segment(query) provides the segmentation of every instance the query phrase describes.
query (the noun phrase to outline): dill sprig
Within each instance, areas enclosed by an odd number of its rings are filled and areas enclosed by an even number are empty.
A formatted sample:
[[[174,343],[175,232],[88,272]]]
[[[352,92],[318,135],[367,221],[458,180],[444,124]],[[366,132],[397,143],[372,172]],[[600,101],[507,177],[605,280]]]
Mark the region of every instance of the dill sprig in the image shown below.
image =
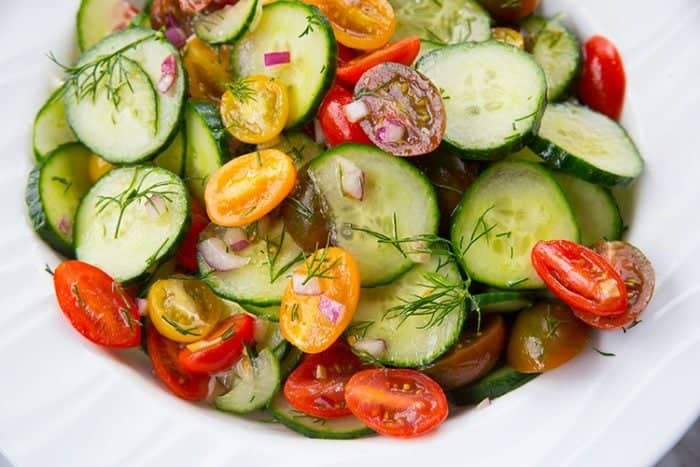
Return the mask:
[[[313,32],[314,32],[314,26],[319,27],[322,25],[321,21],[319,17],[315,15],[306,15],[307,24],[304,30],[299,34],[298,38],[301,38]]]
[[[607,352],[601,350],[595,347],[592,347],[592,349],[600,355],[606,357],[615,357],[616,355],[615,353]]]
[[[304,260],[307,270],[307,274],[301,284],[305,285],[314,278],[325,279],[335,279],[338,277],[329,273],[340,264],[341,258],[337,258],[332,261],[328,258],[328,248],[330,244],[330,235],[326,242],[326,246],[320,250],[316,250],[312,255],[307,257],[304,253]]]
[[[364,320],[362,321],[357,321],[352,323],[347,327],[345,331],[348,336],[353,336],[357,338],[362,338],[366,337],[366,333],[370,327],[376,323],[370,320]]]
[[[280,237],[276,240],[272,239],[267,235],[265,239],[265,249],[264,251],[268,267],[270,283],[273,283],[284,274],[301,261],[304,257],[303,253],[299,253],[291,260],[284,264],[278,269],[275,272],[275,268],[279,259],[285,242],[286,234],[286,229],[283,225]]]
[[[175,184],[171,181],[162,181],[156,182],[150,185],[146,185],[146,181],[153,170],[147,170],[139,182],[139,175],[142,171],[136,168],[132,178],[126,189],[114,196],[108,196],[100,195],[95,205],[97,210],[97,214],[101,214],[105,209],[111,205],[116,205],[119,211],[114,233],[114,239],[118,238],[124,215],[129,206],[139,201],[143,201],[151,206],[157,211],[158,209],[151,197],[157,195],[169,202],[173,202],[172,197],[178,193],[176,191],[166,189],[170,186]]]
[[[250,101],[255,102],[256,100],[256,94],[251,84],[252,82],[250,78],[243,78],[238,80],[231,83],[227,83],[225,86],[228,91],[239,101],[242,103],[245,103]]]
[[[127,88],[133,93],[134,89],[129,76],[129,67],[133,66],[131,60],[124,54],[142,43],[155,38],[164,38],[163,32],[154,31],[154,32],[131,42],[106,55],[100,55],[93,60],[78,66],[69,66],[60,62],[53,53],[49,53],[49,59],[64,70],[67,75],[66,84],[55,98],[60,98],[70,89],[78,101],[90,97],[94,102],[101,87],[107,92],[107,98],[111,101],[114,107],[118,109],[121,101],[121,91]]]
[[[194,331],[198,328],[195,326],[189,328],[185,328],[180,325],[165,315],[161,316],[165,322],[175,329],[175,331],[182,335],[201,336],[201,333]]]

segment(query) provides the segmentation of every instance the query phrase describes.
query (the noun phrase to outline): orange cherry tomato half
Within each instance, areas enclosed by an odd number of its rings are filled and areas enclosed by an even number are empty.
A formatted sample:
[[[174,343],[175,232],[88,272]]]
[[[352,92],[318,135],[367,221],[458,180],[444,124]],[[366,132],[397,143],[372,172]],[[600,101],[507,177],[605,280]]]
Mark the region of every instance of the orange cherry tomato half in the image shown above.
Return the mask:
[[[296,181],[296,170],[294,162],[289,156],[278,150],[266,149],[236,157],[217,170],[208,180],[204,195],[207,213],[214,224],[227,227],[236,227],[249,224],[263,217],[277,207],[293,189]]]
[[[384,46],[392,36],[396,27],[396,18],[392,5],[386,0],[303,0],[307,3],[317,6],[330,22],[337,40],[341,44],[351,48],[362,50],[373,50]]]
[[[410,438],[424,434],[438,427],[448,416],[448,407],[446,397],[440,386],[426,375],[416,370],[382,368],[384,369],[369,369],[358,372],[349,380],[345,387],[345,396],[347,405],[353,414],[373,430],[381,434],[401,438]]]
[[[189,372],[179,363],[178,356],[182,346],[176,342],[163,337],[153,325],[149,323],[146,327],[147,338],[146,347],[156,375],[174,395],[186,400],[197,401],[205,400],[209,392],[210,377]]]
[[[197,246],[200,234],[210,222],[205,209],[201,205],[194,197],[191,197],[191,223],[184,240],[176,254],[175,259],[178,265],[191,272],[195,272],[198,270],[197,257]]]
[[[628,305],[627,290],[625,284],[610,262],[594,251],[576,243],[564,240],[540,241],[532,248],[531,259],[534,269],[551,291],[572,308],[600,316],[615,316],[625,313]]]
[[[283,391],[288,402],[298,410],[306,414],[322,418],[335,418],[352,414],[345,403],[345,385],[352,375],[364,368],[363,364],[344,341],[338,341],[332,346],[323,352],[306,356],[299,366],[290,374],[284,385]]]
[[[354,86],[365,71],[379,64],[387,62],[394,62],[409,66],[414,62],[420,50],[420,38],[417,36],[411,36],[398,41],[383,48],[355,58],[340,66],[337,70],[337,77],[346,84]]]
[[[214,374],[227,369],[237,362],[241,355],[245,344],[253,344],[254,319],[246,314],[238,314],[229,317],[220,323],[215,330],[202,340],[189,344],[180,351],[178,359],[183,368],[193,373],[206,374]]]
[[[106,347],[117,348],[137,347],[140,343],[141,335],[141,324],[138,311],[134,301],[121,285],[100,269],[89,264],[74,259],[62,263],[55,269],[53,277],[55,292],[59,306],[76,330],[90,341]]]
[[[280,311],[280,330],[285,339],[306,353],[319,353],[330,347],[343,332],[351,320],[357,306],[360,290],[360,279],[358,267],[353,257],[343,249],[334,247],[318,250],[307,258],[294,272],[293,276],[283,295]],[[305,295],[294,290],[295,275],[300,282],[310,286],[316,285],[321,293],[316,295]]]

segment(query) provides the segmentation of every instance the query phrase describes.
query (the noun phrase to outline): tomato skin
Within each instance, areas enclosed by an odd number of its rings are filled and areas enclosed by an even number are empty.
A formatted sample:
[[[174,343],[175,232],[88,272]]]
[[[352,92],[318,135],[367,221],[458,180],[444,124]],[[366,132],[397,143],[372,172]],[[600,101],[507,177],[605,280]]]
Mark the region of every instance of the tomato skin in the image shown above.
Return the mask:
[[[606,330],[617,329],[632,325],[646,308],[653,295],[655,284],[655,273],[651,263],[641,251],[627,242],[619,241],[606,242],[602,241],[593,246],[593,249],[607,259],[621,276],[627,287],[629,306],[624,314],[617,316],[598,316],[579,310],[574,309],[574,314],[581,320],[593,327]]]
[[[410,438],[422,435],[438,427],[448,416],[448,406],[445,394],[439,385],[425,374],[415,370],[382,368],[364,370],[353,375],[346,385],[345,392],[346,403],[353,414],[373,430],[381,434],[401,438]]]
[[[385,62],[394,62],[409,66],[413,63],[420,50],[420,38],[417,36],[411,36],[398,41],[383,48],[358,57],[338,67],[336,77],[347,85],[354,86],[360,78],[368,69]]]
[[[363,130],[358,122],[352,123],[348,120],[343,109],[345,105],[353,101],[353,96],[351,92],[338,84],[334,84],[324,98],[319,109],[318,117],[324,135],[329,145],[333,147],[342,143],[351,142],[363,144],[371,144],[371,142]]]
[[[507,351],[508,364],[518,371],[524,373],[539,373],[557,368],[575,357],[585,348],[589,340],[590,328],[576,318],[568,307],[560,303],[539,303],[520,312],[512,328]]]
[[[193,401],[200,401],[206,399],[209,391],[210,378],[207,376],[192,374],[182,367],[178,360],[181,345],[164,337],[149,323],[146,327],[147,338],[146,343],[147,351],[152,363],[155,374],[173,394],[183,399]]]
[[[150,17],[152,26],[155,30],[166,29],[174,24],[182,28],[188,37],[192,32],[192,15],[182,10],[180,5],[179,0],[154,0],[150,9]]]
[[[183,65],[187,73],[188,89],[189,96],[196,99],[204,99],[218,106],[226,89],[226,84],[234,80],[230,71],[230,58],[231,48],[227,45],[222,45],[216,49],[204,41],[195,36],[190,36],[183,50]]]
[[[307,355],[300,364],[289,376],[284,384],[283,391],[288,402],[298,410],[306,414],[322,418],[336,418],[352,414],[345,403],[345,386],[353,374],[365,367],[358,357],[352,353],[348,345],[340,339],[333,346],[321,353]]]
[[[357,57],[357,51],[351,48],[345,46],[339,43],[337,45],[338,49],[337,56],[337,60],[338,68]]]
[[[592,109],[602,113],[613,119],[618,120],[622,112],[625,97],[626,83],[626,76],[622,59],[620,53],[613,43],[603,36],[593,36],[583,46],[584,58],[584,63],[578,93],[579,99]]]
[[[551,291],[572,308],[601,316],[618,316],[624,313],[628,307],[627,289],[620,276],[606,259],[592,250],[581,245],[565,240],[554,240],[552,241],[539,241],[532,249],[531,260],[535,270]]]
[[[253,344],[254,319],[246,314],[239,314],[230,317],[221,322],[214,331],[203,340],[185,347],[180,352],[178,358],[180,365],[189,372],[200,374],[214,374],[230,368],[240,358],[245,344]],[[202,344],[206,346],[201,348]],[[228,335],[226,338],[222,337]]]
[[[286,230],[300,247],[308,253],[312,253],[325,244],[331,233],[331,221],[323,211],[323,199],[316,189],[314,182],[309,175],[306,167],[302,167],[299,171],[297,177],[297,182],[293,191],[281,207],[281,212]],[[291,197],[295,201],[290,201]]]
[[[195,272],[198,270],[197,257],[197,244],[201,233],[210,222],[205,209],[194,197],[191,197],[191,224],[183,242],[176,254],[175,259],[178,265],[190,272]]]
[[[132,298],[121,285],[100,269],[89,264],[74,259],[62,263],[55,269],[53,277],[55,292],[59,306],[74,328],[93,343],[112,348],[126,348],[139,346],[141,338],[141,324],[137,306]]]
[[[497,20],[505,22],[515,22],[531,14],[539,4],[540,0],[520,0],[516,2],[508,0],[478,0]]]

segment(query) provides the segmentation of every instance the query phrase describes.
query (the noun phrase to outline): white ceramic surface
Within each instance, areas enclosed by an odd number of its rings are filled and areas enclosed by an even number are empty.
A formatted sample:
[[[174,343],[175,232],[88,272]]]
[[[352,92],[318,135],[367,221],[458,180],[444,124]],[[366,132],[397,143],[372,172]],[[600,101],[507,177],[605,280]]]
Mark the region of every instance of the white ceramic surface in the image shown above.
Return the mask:
[[[346,442],[309,440],[276,426],[250,422],[180,401],[170,395],[153,379],[143,358],[135,353],[110,354],[87,343],[72,330],[56,307],[44,263],[55,264],[58,259],[33,236],[24,213],[23,190],[31,162],[30,133],[33,115],[47,95],[51,77],[59,72],[45,56],[51,49],[64,59],[70,57],[77,0],[4,0],[0,9],[0,209],[0,330],[0,449],[18,467],[49,466],[273,466],[352,466],[387,465],[387,460],[402,466],[638,466],[654,464],[677,440],[700,412],[700,371],[700,279],[696,256],[700,251],[700,216],[696,215],[700,199],[700,163],[696,154],[700,141],[695,105],[700,105],[700,27],[700,3],[696,0],[586,0],[544,0],[548,13],[563,11],[583,35],[601,31],[618,43],[626,62],[629,81],[628,104],[624,120],[639,144],[648,164],[638,187],[637,204],[626,220],[632,224],[627,236],[653,259],[658,279],[656,296],[642,323],[627,334],[617,332],[601,335],[595,346],[618,355],[608,359],[590,351],[567,366],[543,376],[481,411],[468,411],[451,417],[434,435],[408,442],[376,437]]]

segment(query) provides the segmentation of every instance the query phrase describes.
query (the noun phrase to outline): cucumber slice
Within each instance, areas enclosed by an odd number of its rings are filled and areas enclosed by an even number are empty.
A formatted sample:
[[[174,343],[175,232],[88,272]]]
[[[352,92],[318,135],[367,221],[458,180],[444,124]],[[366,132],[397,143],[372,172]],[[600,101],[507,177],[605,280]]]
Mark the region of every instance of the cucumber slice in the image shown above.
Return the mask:
[[[212,289],[216,294],[224,298],[235,301],[246,307],[252,305],[259,307],[267,307],[276,304],[278,309],[284,292],[288,284],[294,268],[303,260],[303,254],[290,235],[287,235],[281,220],[275,220],[267,233],[253,241],[250,246],[238,252],[240,256],[249,258],[249,263],[239,269],[223,272],[219,272],[212,270],[200,255],[198,258],[199,268],[203,279]],[[211,223],[202,233],[201,239],[222,235],[223,229]]]
[[[267,321],[277,322],[279,321],[280,305],[262,306],[257,306],[249,303],[245,303],[241,305],[247,312],[261,318],[269,320]]]
[[[608,189],[560,172],[554,172],[553,175],[563,190],[571,205],[580,230],[582,243],[590,246],[600,240],[617,240],[621,238],[623,224],[619,208],[612,194]]]
[[[130,21],[127,20],[127,8],[130,4],[124,0],[81,0],[76,20],[78,44],[81,51],[86,51],[99,41],[112,33],[119,28],[123,29],[129,26]]]
[[[532,296],[524,293],[507,291],[497,291],[495,292],[489,292],[473,295],[472,299],[476,302],[481,312],[488,313],[501,313],[518,311],[524,308],[531,306],[534,302]]]
[[[272,349],[272,351],[275,356],[278,360],[280,360],[285,357],[285,356],[290,345],[286,340],[282,340],[279,344]]]
[[[348,416],[331,419],[322,419],[305,414],[292,407],[286,400],[283,393],[279,392],[273,399],[270,404],[269,408],[274,418],[284,425],[292,430],[310,438],[329,439],[350,439],[362,437],[373,433],[370,429],[359,420],[353,416]]]
[[[504,395],[516,389],[537,377],[538,373],[527,374],[518,372],[507,366],[502,366],[475,383],[469,385],[452,391],[447,394],[450,401],[454,404],[459,406],[468,405],[475,405],[486,399],[494,399]]]
[[[237,414],[246,414],[264,408],[278,391],[280,384],[280,373],[279,362],[270,349],[264,349],[254,358],[243,357],[234,368],[229,378],[234,381],[232,389],[227,393],[215,399],[214,404],[217,409]]]
[[[413,64],[414,68],[418,62],[421,58],[434,50],[438,49],[444,46],[444,44],[437,42],[424,39],[420,39],[420,48],[419,53],[415,60],[414,60]]]
[[[376,358],[383,364],[401,367],[418,367],[431,363],[450,348],[459,338],[465,314],[464,301],[447,312],[441,321],[432,321],[436,316],[427,315],[407,317],[389,310],[393,307],[434,292],[426,284],[425,273],[437,272],[449,283],[461,283],[462,278],[455,262],[434,254],[429,262],[417,265],[407,273],[391,284],[383,287],[362,290],[358,306],[347,334],[358,339],[382,339],[386,345],[386,351]],[[450,297],[445,296],[434,301],[443,302]]]
[[[547,105],[539,132],[530,144],[530,148],[553,166],[592,183],[601,184],[609,187],[626,185],[642,174],[644,163],[634,143],[622,127],[604,115],[583,106],[571,103]]]
[[[83,69],[79,79],[68,82],[64,96],[67,117],[71,127],[82,143],[106,160],[114,164],[131,164],[151,159],[166,147],[175,136],[181,116],[182,105],[186,81],[179,53],[160,32],[139,28],[131,28],[111,35],[102,40],[81,57],[76,66]],[[154,84],[160,80],[162,63],[169,56],[176,56],[176,79],[166,94],[155,90]],[[90,78],[94,71],[98,78]]]
[[[188,101],[185,107],[185,130],[186,136],[185,179],[191,192],[200,202],[204,202],[204,192],[209,177],[224,164],[224,158],[227,136],[218,110],[213,104],[203,101]]]
[[[99,179],[84,197],[77,211],[75,230],[75,245],[77,258],[100,268],[120,282],[136,281],[176,250],[189,227],[190,219],[190,206],[186,188],[180,178],[167,170],[152,166],[136,166],[132,167],[115,168]]]
[[[80,143],[69,143],[59,147],[47,155],[41,164],[30,172],[25,198],[33,228],[44,241],[61,254],[68,257],[74,257],[73,242],[74,218],[80,201],[91,185],[88,167],[91,152]]]
[[[281,377],[284,381],[289,375],[296,367],[299,363],[303,355],[304,355],[302,351],[295,347],[290,344],[291,349],[281,361],[280,366]]]
[[[252,29],[262,13],[262,0],[241,0],[232,5],[228,5],[212,13],[196,16],[194,22],[194,29],[197,36],[201,39],[211,44],[216,44],[232,43],[240,39],[247,32]]]
[[[276,355],[276,349],[282,344],[286,343],[281,333],[278,323],[269,321],[259,318],[255,322],[256,329],[255,332],[256,348],[259,352],[266,348],[271,349]]]
[[[473,279],[501,289],[527,289],[540,288],[544,285],[532,266],[530,256],[532,247],[539,240],[563,239],[579,242],[579,231],[572,210],[566,197],[557,183],[542,165],[525,162],[505,161],[493,165],[481,174],[465,194],[453,217],[451,236],[453,243],[460,246],[460,252],[467,271]]]
[[[299,127],[311,119],[334,79],[336,65],[337,47],[333,32],[327,20],[316,7],[299,2],[282,0],[264,6],[261,20],[254,30],[248,34],[234,46],[231,63],[235,74],[243,77],[260,74],[264,74],[279,79],[287,85],[290,107],[287,128]],[[264,54],[276,51],[289,51],[291,63],[272,66],[264,66]]]
[[[325,151],[324,147],[316,142],[304,133],[297,131],[291,131],[280,135],[274,142],[260,145],[258,145],[258,149],[263,149],[272,148],[277,149],[289,155],[294,161],[297,168],[300,168],[316,158]]]
[[[443,92],[445,109],[447,116],[447,127],[443,140],[465,158],[476,159],[490,159],[506,155],[521,148],[537,130],[545,106],[546,84],[544,73],[530,55],[512,46],[494,40],[482,43],[465,43],[443,47],[424,56],[417,64],[417,69],[433,81]]]
[[[397,24],[394,39],[417,35],[422,38],[444,44],[448,44],[472,41],[478,42],[488,40],[491,36],[491,17],[475,0],[456,0],[446,1],[424,0],[389,0],[396,14]]]
[[[158,156],[153,161],[155,165],[169,170],[175,174],[181,176],[183,175],[185,162],[185,143],[186,139],[184,130],[179,130],[171,144]]]
[[[548,21],[544,27],[538,33],[532,48],[532,53],[536,61],[544,71],[547,83],[547,96],[550,103],[564,98],[578,74],[581,66],[582,59],[581,46],[576,36],[558,21]]]
[[[544,163],[544,160],[527,147],[525,147],[520,150],[505,157],[504,160],[515,161],[524,161],[538,163]]]
[[[357,230],[361,228],[388,236],[409,237],[425,234],[437,234],[439,214],[435,192],[430,182],[419,170],[403,159],[388,154],[372,146],[353,144],[345,144],[330,150],[310,164],[308,172],[326,203],[333,223],[334,243],[350,252],[357,262],[363,287],[373,287],[390,283],[411,268],[415,264],[390,244],[378,243],[376,236]],[[344,196],[340,186],[339,157],[350,161],[360,168],[365,174],[364,197],[361,202]]]
[[[59,146],[67,143],[77,141],[77,138],[69,125],[65,113],[65,108],[61,97],[64,91],[63,86],[60,86],[48,99],[43,105],[35,117],[33,128],[33,148],[36,159],[40,161],[45,158],[48,154]]]

